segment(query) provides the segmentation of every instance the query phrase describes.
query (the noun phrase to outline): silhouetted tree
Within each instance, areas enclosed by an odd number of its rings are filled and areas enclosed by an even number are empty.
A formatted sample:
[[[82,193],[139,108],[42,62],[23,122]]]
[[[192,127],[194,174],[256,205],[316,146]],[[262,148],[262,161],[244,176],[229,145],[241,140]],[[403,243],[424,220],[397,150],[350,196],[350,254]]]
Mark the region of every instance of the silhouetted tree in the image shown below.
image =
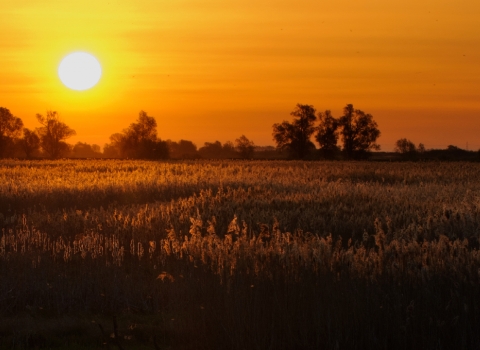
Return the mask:
[[[293,122],[284,121],[280,124],[273,124],[273,138],[277,145],[277,148],[283,150],[288,150],[294,157],[302,159],[316,148],[310,139],[315,130],[314,123],[316,119],[314,106],[297,104],[295,109],[290,113],[294,118]]]
[[[472,152],[466,150],[461,148],[454,145],[448,145],[446,150],[443,150],[443,154],[444,153],[441,157],[441,159],[446,160],[464,160],[468,159],[473,156]]]
[[[186,140],[180,140],[179,142],[175,142],[167,139],[167,143],[169,148],[170,156],[177,159],[191,159],[199,157],[197,147],[193,142]]]
[[[123,139],[123,135],[119,133],[114,133],[116,134],[113,134],[109,137],[110,143],[105,144],[103,150],[103,154],[105,158],[120,158],[122,155],[122,150],[121,150]]]
[[[152,117],[148,116],[146,112],[140,110],[139,116],[136,123],[132,123],[129,127],[123,131],[122,146],[122,152],[124,156],[132,158],[150,158],[153,150],[152,148],[157,140],[157,131],[156,129],[157,125],[156,120]]]
[[[166,142],[159,139],[155,140],[157,141],[147,140],[143,145],[142,152],[143,156],[140,158],[153,159],[169,159],[169,150],[168,146]]]
[[[40,139],[37,133],[27,128],[23,128],[23,138],[21,139],[19,143],[27,158],[31,158],[40,148]]]
[[[450,152],[458,152],[465,151],[463,150],[457,146],[453,145],[448,145],[446,150]]]
[[[72,136],[77,135],[75,131],[59,120],[59,114],[55,111],[47,111],[46,117],[39,114],[36,115],[38,121],[44,127],[36,128],[40,138],[40,143],[43,150],[50,158],[58,158],[67,153],[70,147],[64,140]]]
[[[427,152],[425,147],[423,143],[419,143],[417,149],[417,155],[418,159],[423,160],[425,159],[426,152]]]
[[[412,159],[416,158],[417,154],[417,149],[414,143],[409,140],[405,138],[403,138],[396,141],[396,145],[395,146],[394,151],[400,154],[403,158],[408,159]]]
[[[254,142],[250,141],[245,135],[242,135],[241,137],[235,140],[235,150],[239,153],[242,158],[247,159],[252,158],[254,153],[255,147],[255,146]]]
[[[417,152],[417,149],[414,143],[409,140],[405,138],[396,141],[396,145],[394,149],[395,152],[403,154],[412,154]]]
[[[99,158],[103,156],[100,152],[100,146],[95,144],[91,145],[86,143],[78,142],[73,146],[73,147],[71,156],[75,158]]]
[[[338,139],[338,128],[339,124],[338,120],[333,117],[330,110],[326,110],[325,112],[318,112],[318,118],[320,122],[319,126],[317,128],[317,133],[315,137],[316,140],[319,144],[322,155],[326,158],[332,158],[339,149],[337,145]]]
[[[211,158],[209,159],[216,158],[221,158],[223,157],[222,153],[223,149],[222,145],[220,141],[216,141],[212,143],[209,142],[205,142],[203,148],[202,146],[199,150],[200,155],[204,158]]]
[[[114,146],[110,143],[105,143],[103,149],[103,157],[106,158],[120,158],[120,153],[117,147]]]
[[[205,142],[203,147],[201,147],[198,151],[202,158],[213,159],[229,158],[233,158],[237,157],[237,153],[235,151],[234,146],[232,142],[227,142],[222,145],[220,141],[216,141],[212,143],[208,142]]]
[[[373,119],[372,115],[366,114],[362,111],[358,109],[354,109],[352,104],[348,104],[344,109],[344,115],[339,118],[339,125],[343,141],[343,148],[348,158],[357,158],[366,156],[370,150],[379,150],[380,146],[375,142],[380,135],[377,123]]]
[[[13,116],[9,109],[0,106],[0,158],[7,156],[7,148],[14,145],[13,144],[14,139],[20,136],[23,123],[21,119],[17,117]]]
[[[169,151],[167,143],[158,138],[156,129],[157,125],[155,118],[148,116],[146,112],[140,111],[139,116],[136,123],[130,124],[129,128],[124,129],[122,133],[118,133],[111,135],[110,139],[111,143],[104,146],[107,153],[118,153],[120,157],[131,158],[156,159],[165,159],[169,157]]]
[[[96,153],[99,154],[101,153],[101,149],[99,145],[95,144],[91,144],[93,145],[90,145],[92,150]]]
[[[238,156],[237,152],[235,151],[235,147],[233,142],[231,141],[226,141],[223,145],[223,157],[226,158],[237,158]]]

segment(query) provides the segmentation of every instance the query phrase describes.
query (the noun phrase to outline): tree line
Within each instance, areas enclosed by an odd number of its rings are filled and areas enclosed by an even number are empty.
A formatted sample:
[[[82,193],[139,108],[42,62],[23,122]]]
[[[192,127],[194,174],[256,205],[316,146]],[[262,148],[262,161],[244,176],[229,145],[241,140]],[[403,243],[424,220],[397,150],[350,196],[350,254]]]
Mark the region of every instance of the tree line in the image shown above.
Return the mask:
[[[4,158],[23,152],[27,159],[38,155],[40,148],[44,155],[50,158],[58,158],[71,147],[64,141],[77,133],[75,131],[59,120],[58,112],[52,111],[48,111],[46,115],[37,114],[36,117],[41,126],[33,130],[23,127],[23,122],[20,118],[13,116],[9,109],[0,106],[0,157]]]
[[[347,104],[343,109],[343,115],[337,118],[333,117],[330,110],[316,113],[315,108],[311,105],[297,104],[294,110],[290,113],[293,118],[293,122],[285,121],[273,125],[273,138],[277,145],[277,149],[287,150],[291,158],[300,159],[364,159],[370,157],[373,150],[380,150],[380,146],[376,142],[381,133],[372,115],[354,108],[352,104]],[[480,160],[480,151],[469,151],[450,144],[446,149],[426,149],[423,143],[416,145],[407,138],[401,138],[395,142],[394,154],[388,153],[380,159],[416,161],[414,160]],[[312,137],[318,144],[318,150],[312,141]]]
[[[449,145],[444,149],[431,149],[427,150],[421,142],[417,147],[411,140],[404,138],[397,140],[394,151],[399,155],[398,159],[411,161],[424,160],[442,160],[446,161],[457,160],[480,160],[480,149],[476,152],[463,149],[453,145]]]
[[[77,133],[61,120],[57,111],[47,111],[45,115],[36,114],[40,126],[32,130],[24,127],[21,119],[15,116],[6,108],[0,106],[0,158],[50,158],[54,159],[63,157],[80,158],[178,159],[215,158],[237,158],[250,159],[255,157],[262,158],[319,159],[364,159],[370,156],[373,150],[381,150],[376,142],[381,133],[372,115],[347,104],[343,109],[343,115],[335,119],[330,110],[318,112],[312,105],[298,103],[291,113],[293,120],[273,124],[272,136],[276,146],[258,147],[243,134],[233,142],[206,142],[199,149],[193,142],[186,140],[174,141],[161,139],[157,133],[157,124],[155,118],[140,110],[137,120],[121,131],[110,136],[109,143],[105,144],[102,152],[99,145],[79,142],[72,146],[65,141]],[[417,146],[405,137],[396,141],[395,152],[399,155],[397,159],[413,160],[424,159],[472,159],[472,153],[451,145],[445,150],[426,150],[422,142]],[[480,149],[476,156],[480,160]]]
[[[380,146],[375,142],[380,135],[377,123],[373,119],[372,115],[354,108],[352,104],[348,104],[344,107],[342,117],[334,118],[330,110],[317,113],[312,105],[297,104],[294,110],[290,113],[294,118],[292,122],[284,121],[273,125],[273,138],[277,144],[277,148],[287,150],[293,158],[303,159],[312,156],[317,149],[311,139],[313,135],[319,146],[319,154],[325,158],[334,158],[341,150],[348,159],[366,158],[371,150],[379,150]],[[342,148],[337,145],[341,136]],[[318,118],[319,124],[314,125]]]
[[[103,154],[99,145],[80,142],[72,146],[65,141],[77,132],[61,121],[57,111],[47,111],[46,115],[36,114],[37,120],[41,126],[33,130],[24,127],[21,119],[14,116],[8,108],[0,107],[0,158],[16,157],[21,158],[50,158],[55,159],[63,157],[84,158],[119,158],[142,159],[157,159],[180,158],[186,159],[205,158],[252,158],[256,147],[244,134],[233,142],[227,142],[223,144],[218,141],[212,143],[206,142],[199,150],[192,141],[184,140],[177,142],[169,140],[163,141],[157,134],[157,124],[155,118],[149,115],[144,111],[140,111],[138,118],[121,132],[112,134],[109,138],[110,142],[104,145]]]

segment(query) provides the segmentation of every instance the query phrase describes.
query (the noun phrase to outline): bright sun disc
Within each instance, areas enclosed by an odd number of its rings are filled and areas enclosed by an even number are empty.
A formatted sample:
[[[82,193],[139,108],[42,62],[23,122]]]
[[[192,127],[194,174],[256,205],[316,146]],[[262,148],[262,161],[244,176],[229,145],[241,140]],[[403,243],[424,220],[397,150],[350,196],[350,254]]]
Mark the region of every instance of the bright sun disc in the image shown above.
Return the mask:
[[[58,74],[63,84],[69,88],[75,90],[85,90],[91,88],[97,84],[100,79],[102,71],[100,64],[94,56],[90,54],[82,52],[76,52],[68,55],[62,60],[58,68]]]

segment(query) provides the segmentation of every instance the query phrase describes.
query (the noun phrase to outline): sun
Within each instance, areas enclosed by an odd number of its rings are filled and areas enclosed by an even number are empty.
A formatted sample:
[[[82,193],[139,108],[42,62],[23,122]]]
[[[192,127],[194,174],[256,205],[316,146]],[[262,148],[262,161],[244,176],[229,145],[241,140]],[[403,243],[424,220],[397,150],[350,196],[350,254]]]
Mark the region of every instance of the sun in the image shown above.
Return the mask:
[[[84,52],[74,52],[64,57],[61,62],[58,68],[58,74],[60,79],[64,85],[71,89],[79,91],[90,89],[97,84],[101,77],[102,71],[99,61],[91,54]]]

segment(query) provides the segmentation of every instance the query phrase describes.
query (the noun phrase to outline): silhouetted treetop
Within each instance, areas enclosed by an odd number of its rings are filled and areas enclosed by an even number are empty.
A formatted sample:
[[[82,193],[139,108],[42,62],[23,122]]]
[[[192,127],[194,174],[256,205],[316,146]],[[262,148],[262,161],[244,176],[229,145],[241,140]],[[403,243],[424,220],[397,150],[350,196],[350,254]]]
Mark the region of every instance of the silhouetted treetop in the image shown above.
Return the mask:
[[[398,140],[397,139],[396,144],[394,150],[395,152],[403,154],[414,153],[417,151],[415,144],[411,141],[405,138],[403,138]]]
[[[138,118],[136,123],[130,124],[129,128],[124,130],[124,134],[132,140],[132,142],[136,142],[139,143],[146,140],[155,141],[157,140],[157,124],[155,118],[148,116],[145,111],[140,111]]]
[[[25,152],[26,158],[31,158],[40,148],[40,139],[36,131],[31,131],[31,130],[27,128],[23,128],[23,137],[20,141],[20,145],[24,152]]]
[[[332,158],[339,149],[337,145],[339,134],[338,136],[339,121],[333,117],[330,110],[326,110],[325,112],[319,112],[318,114],[319,124],[317,128],[317,132],[315,138],[319,144],[322,155],[326,158]]]
[[[372,150],[379,150],[380,146],[375,142],[380,135],[377,123],[373,120],[373,116],[362,111],[354,108],[352,104],[347,104],[343,111],[344,115],[339,118],[339,124],[343,141],[343,148],[348,158],[354,158],[363,157],[368,152]]]
[[[58,158],[65,154],[69,151],[69,145],[64,141],[70,137],[76,135],[76,132],[64,123],[60,121],[58,113],[55,111],[47,111],[46,117],[40,114],[36,115],[38,121],[43,127],[37,128],[37,132],[40,138],[40,143],[43,150],[50,158]]]
[[[281,150],[287,150],[296,158],[303,158],[316,148],[310,139],[315,130],[314,124],[316,119],[314,106],[297,104],[294,110],[290,113],[294,118],[293,122],[284,121],[280,124],[274,124],[272,136],[277,145],[277,148]]]
[[[91,144],[81,142],[77,142],[73,147],[72,150],[71,157],[76,158],[99,158],[103,156],[100,152],[100,146],[95,144],[91,145]]]
[[[0,106],[0,157],[6,156],[6,149],[13,144],[14,139],[20,136],[23,125],[23,123],[21,119],[17,117],[13,116],[9,109]]]
[[[117,133],[110,136],[111,143],[105,145],[104,151],[108,157],[112,157],[113,154],[123,158],[163,159],[170,157],[167,143],[158,138],[157,133],[157,124],[155,118],[147,115],[146,111],[140,111],[139,115],[136,122],[131,124],[127,129],[124,129],[122,133]]]
[[[252,140],[251,142],[244,134],[237,139],[235,141],[235,150],[239,153],[242,158],[247,159],[252,158],[255,150],[255,145]]]
[[[413,142],[405,138],[403,138],[398,140],[397,139],[394,150],[395,152],[400,154],[403,158],[412,160],[412,159],[416,158],[417,154],[417,148]]]
[[[167,139],[168,148],[169,146],[170,157],[178,159],[191,159],[199,157],[198,150],[197,152],[197,147],[192,141],[186,140],[180,140],[179,142],[175,142]]]
[[[222,145],[218,140],[212,143],[210,142],[205,142],[203,147],[201,147],[198,151],[202,158],[212,159],[233,158],[239,157],[235,151],[233,143],[228,141]]]

